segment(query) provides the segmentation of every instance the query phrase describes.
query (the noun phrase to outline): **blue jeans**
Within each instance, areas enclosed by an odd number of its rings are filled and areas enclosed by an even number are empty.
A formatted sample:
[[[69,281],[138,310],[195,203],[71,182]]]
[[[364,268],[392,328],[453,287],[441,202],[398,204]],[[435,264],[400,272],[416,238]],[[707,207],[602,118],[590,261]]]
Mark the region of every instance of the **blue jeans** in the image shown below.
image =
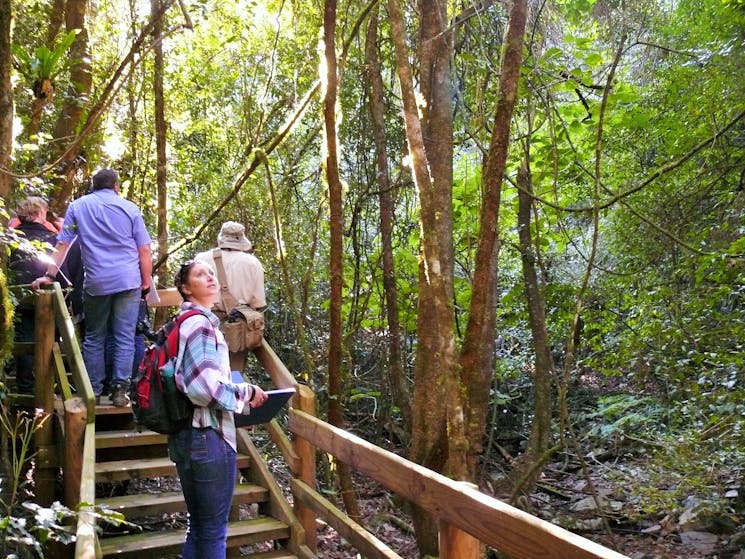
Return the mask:
[[[188,427],[169,437],[169,455],[176,465],[188,512],[188,525],[186,538],[181,559],[226,559],[227,524],[237,477],[237,460],[235,451],[217,432],[210,428]]]
[[[106,372],[104,384],[104,389],[110,388],[114,370],[113,361],[115,338],[110,332],[107,336],[105,348],[105,368]],[[146,349],[146,341],[144,335],[136,334],[134,340],[134,349],[132,371],[132,376],[137,373]],[[138,305],[138,311],[137,322],[147,319],[147,305],[144,299],[141,298]]]
[[[111,388],[118,386],[128,386],[133,364],[135,330],[139,308],[140,290],[134,289],[108,295],[95,296],[85,293],[83,301],[86,329],[83,345],[83,357],[93,390],[96,395],[101,395],[106,375],[106,339],[109,328],[113,339],[112,355]]]

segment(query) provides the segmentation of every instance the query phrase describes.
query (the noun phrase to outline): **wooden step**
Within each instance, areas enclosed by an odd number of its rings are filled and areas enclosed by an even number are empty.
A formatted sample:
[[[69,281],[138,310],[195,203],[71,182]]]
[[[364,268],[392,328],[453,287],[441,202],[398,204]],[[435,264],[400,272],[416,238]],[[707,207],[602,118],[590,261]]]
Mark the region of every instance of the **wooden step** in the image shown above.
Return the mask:
[[[168,457],[136,459],[95,463],[95,479],[96,483],[119,481],[129,479],[142,479],[155,477],[172,476],[177,474],[175,464]],[[238,454],[237,458],[238,468],[248,468],[250,464],[250,459],[247,455]]]
[[[150,431],[139,432],[132,429],[126,430],[114,430],[110,431],[96,432],[96,449],[129,447],[132,446],[143,446],[157,444],[167,444],[167,435],[160,434]]]
[[[298,559],[297,556],[286,550],[272,550],[274,551],[261,552],[253,553],[247,556],[250,559]]]
[[[103,557],[150,559],[160,558],[172,554],[178,554],[183,546],[185,535],[185,530],[163,530],[165,531],[147,532],[124,536],[101,539],[100,544]],[[228,547],[233,547],[256,544],[277,539],[288,539],[291,531],[287,525],[274,519],[261,517],[254,519],[228,523]],[[264,559],[292,558],[292,555],[256,555]]]
[[[109,395],[102,395],[99,404],[96,405],[96,415],[121,415],[126,414],[133,418],[131,405],[120,407],[113,406]]]
[[[123,514],[131,522],[133,518],[166,513],[180,512],[186,510],[182,491],[170,491],[153,494],[135,494],[96,500],[95,504]],[[238,484],[234,492],[233,503],[235,505],[263,502],[268,499],[268,490],[262,487],[254,485]]]

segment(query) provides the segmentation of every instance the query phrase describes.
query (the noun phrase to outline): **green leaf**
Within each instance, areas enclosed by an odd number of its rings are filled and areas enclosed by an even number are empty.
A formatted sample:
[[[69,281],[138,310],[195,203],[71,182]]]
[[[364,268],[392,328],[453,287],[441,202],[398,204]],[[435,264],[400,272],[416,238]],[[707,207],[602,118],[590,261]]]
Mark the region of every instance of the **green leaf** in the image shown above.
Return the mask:
[[[548,61],[554,59],[558,59],[562,57],[563,51],[557,47],[552,47],[546,51],[543,55],[543,60]]]
[[[590,53],[585,59],[585,64],[591,68],[601,66],[604,62],[603,58],[600,54],[596,53]]]

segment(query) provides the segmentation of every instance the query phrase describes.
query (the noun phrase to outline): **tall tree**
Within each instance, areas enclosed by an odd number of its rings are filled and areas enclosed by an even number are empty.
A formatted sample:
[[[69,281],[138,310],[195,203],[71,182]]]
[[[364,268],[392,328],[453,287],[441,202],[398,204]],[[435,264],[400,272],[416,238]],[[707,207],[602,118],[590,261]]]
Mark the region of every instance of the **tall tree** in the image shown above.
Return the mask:
[[[122,59],[114,71],[107,75],[109,81],[102,87],[95,103],[89,103],[92,83],[91,64],[91,57],[88,51],[88,33],[84,26],[86,20],[87,0],[67,0],[65,11],[66,30],[78,29],[71,51],[72,66],[70,74],[70,85],[56,125],[54,134],[57,162],[57,167],[61,172],[50,208],[58,212],[63,212],[76,184],[75,179],[79,170],[86,174],[86,160],[80,157],[86,139],[96,130],[101,118],[105,116],[121,86],[122,80],[130,63],[142,61],[138,58],[148,45],[154,25],[176,0],[161,0],[158,14],[149,21],[133,41],[129,51]],[[187,23],[183,26],[189,29],[190,25],[186,12],[183,13]]]
[[[151,16],[154,22],[153,31],[154,55],[153,80],[155,139],[156,137],[156,179],[157,201],[157,237],[159,254],[167,254],[168,250],[167,179],[167,125],[165,115],[164,76],[164,60],[162,40],[162,20],[159,16],[163,8],[161,0],[151,0]],[[160,281],[160,288],[168,285],[169,280],[168,265],[165,261],[159,270],[153,270],[158,274]]]
[[[342,402],[342,343],[343,251],[344,230],[342,185],[339,170],[337,122],[336,118],[337,104],[338,74],[336,52],[336,0],[325,0],[323,28],[325,75],[321,77],[324,88],[323,113],[324,118],[325,148],[324,167],[329,196],[330,228],[330,244],[329,267],[330,273],[329,360],[328,367],[329,375],[328,384],[329,388],[328,415],[330,423],[339,427],[344,427],[344,420]],[[361,518],[349,466],[340,462],[337,466],[342,498],[348,514],[355,519]]]
[[[412,412],[412,440],[409,457],[417,463],[459,479],[465,479],[465,457],[462,404],[454,334],[451,181],[445,177],[452,177],[452,99],[449,69],[452,41],[447,24],[446,2],[425,0],[420,3],[422,52],[422,89],[427,107],[421,120],[415,94],[413,76],[409,62],[403,13],[398,0],[389,0],[388,8],[396,59],[396,69],[399,79],[410,162],[420,204],[420,255],[419,268],[416,366]],[[433,518],[418,509],[413,516],[419,548],[422,554],[437,555],[437,525]]]
[[[92,86],[92,78],[91,57],[88,32],[86,26],[87,0],[67,0],[65,6],[65,28],[67,32],[77,30],[70,54],[73,63],[71,69],[69,85],[62,110],[56,124],[54,133],[57,149],[56,153],[61,157],[59,167],[61,176],[58,185],[59,193],[52,202],[52,209],[60,213],[66,205],[72,191],[75,176],[83,163],[79,157],[79,148],[74,150],[66,149],[70,144],[70,139],[78,135],[78,128],[85,117]]]
[[[532,338],[534,357],[533,376],[533,416],[530,433],[525,452],[515,461],[511,475],[513,495],[530,493],[542,470],[542,466],[548,458],[551,439],[552,411],[552,379],[554,375],[554,367],[546,328],[545,288],[539,276],[537,263],[538,253],[532,233],[533,221],[531,217],[533,210],[532,184],[529,167],[529,152],[527,149],[525,159],[517,174],[518,197],[518,231],[520,251],[522,262],[524,290],[528,308],[528,316]]]
[[[388,328],[388,376],[394,404],[401,410],[406,435],[411,432],[411,414],[410,391],[402,362],[398,294],[392,242],[394,217],[394,208],[386,142],[385,123],[384,88],[378,51],[378,28],[379,8],[376,6],[370,16],[365,43],[366,74],[369,88],[369,103],[375,149],[375,160],[377,175],[379,214],[385,305]]]
[[[468,472],[470,476],[475,476],[478,459],[482,451],[482,442],[489,403],[489,390],[494,369],[496,328],[498,229],[502,185],[510,142],[510,125],[518,91],[520,72],[522,65],[523,39],[527,20],[528,0],[514,0],[511,7],[501,61],[499,87],[490,143],[482,174],[483,201],[481,209],[478,245],[467,329],[460,358],[463,386],[467,393],[468,457]]]
[[[71,64],[71,60],[66,52],[74,40],[75,32],[69,32],[55,48],[51,48],[57,41],[60,29],[65,19],[65,0],[54,0],[49,11],[49,23],[46,34],[45,46],[37,49],[37,54],[45,60],[37,58],[33,61],[34,75],[28,76],[32,82],[32,90],[34,97],[32,105],[30,121],[25,132],[26,138],[33,141],[39,132],[41,127],[42,114],[46,106],[53,102],[56,91],[54,80],[56,74]],[[35,163],[30,159],[29,168]]]
[[[420,0],[419,5],[420,22],[419,55],[423,107],[416,107],[411,71],[406,54],[404,20],[397,0],[389,0],[389,13],[403,103],[409,153],[420,205],[420,260],[418,318],[411,457],[414,461],[457,479],[474,479],[489,402],[489,389],[494,368],[497,236],[500,195],[509,144],[509,132],[522,63],[522,43],[527,17],[527,0],[515,0],[512,5],[502,61],[500,84],[491,142],[482,175],[484,182],[479,241],[468,325],[460,361],[456,353],[453,299],[453,231],[452,227],[453,131],[453,97],[450,65],[453,55],[452,29],[447,18],[447,3],[439,0]],[[418,510],[413,519],[421,553],[437,554],[437,527],[433,519]]]
[[[13,92],[11,82],[11,0],[0,0],[0,197],[7,205],[11,189],[12,179],[9,171],[12,151],[14,106],[13,99]]]

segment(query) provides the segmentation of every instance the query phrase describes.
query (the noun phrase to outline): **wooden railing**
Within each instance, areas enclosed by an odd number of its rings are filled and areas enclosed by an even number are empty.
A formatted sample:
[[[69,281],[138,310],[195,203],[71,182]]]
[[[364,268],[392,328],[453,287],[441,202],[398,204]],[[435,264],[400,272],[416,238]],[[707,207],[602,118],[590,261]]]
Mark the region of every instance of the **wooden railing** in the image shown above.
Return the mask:
[[[316,490],[316,451],[321,450],[350,466],[351,470],[368,476],[398,495],[432,514],[440,525],[440,559],[476,559],[486,545],[517,559],[621,559],[625,556],[490,497],[466,483],[455,481],[400,457],[315,417],[315,396],[310,388],[297,382],[265,341],[254,353],[277,388],[294,387],[297,391],[291,402],[288,426],[292,441],[275,420],[267,426],[269,436],[281,452],[291,471],[294,515],[299,525],[297,532],[305,539],[292,545],[303,559],[312,559],[316,550],[316,519],[320,518],[334,528],[362,554],[371,559],[401,559],[388,546],[347,516]],[[93,559],[100,556],[95,528],[94,494],[95,436],[95,400],[59,285],[55,283],[53,289],[37,294],[37,339],[34,352],[37,388],[35,404],[52,412],[54,375],[43,371],[56,371],[63,398],[65,440],[64,444],[65,500],[68,506],[84,505],[77,517],[75,559]],[[43,481],[51,476],[45,473],[55,467],[51,426],[38,432],[39,466]],[[55,343],[54,322],[59,331],[76,393],[68,386],[60,352]],[[161,302],[157,306],[177,306],[181,301],[175,290],[159,290]],[[242,446],[260,458],[247,433],[241,433]],[[286,519],[291,516],[284,505],[278,504],[276,513]],[[266,469],[257,474],[271,479],[271,473]],[[37,483],[43,496],[48,489]],[[279,487],[272,490],[279,495]]]
[[[367,475],[393,492],[433,514],[440,523],[440,559],[477,559],[479,551],[479,541],[511,557],[529,559],[624,559],[625,556],[495,499],[462,482],[455,481],[400,457],[343,430],[332,426],[304,412],[292,409],[290,413],[290,431],[350,466],[353,471]],[[323,501],[319,494],[300,480],[293,480],[293,491],[296,498],[320,514],[325,514]],[[387,554],[368,551],[364,554],[371,559],[391,557]],[[343,535],[356,543],[348,531]]]
[[[54,499],[57,476],[60,465],[64,473],[64,504],[77,512],[75,531],[76,535],[75,558],[92,559],[96,557],[97,541],[94,506],[95,498],[95,398],[82,357],[74,329],[60,285],[56,282],[49,288],[30,295],[35,298],[35,341],[33,346],[35,379],[34,407],[52,416],[55,405],[55,393],[60,394],[63,441],[55,440],[53,421],[47,421],[33,434],[36,451],[35,496],[38,503],[50,506]],[[66,356],[67,371],[62,355]]]
[[[292,489],[296,511],[301,518],[311,548],[315,550],[315,520],[317,516],[333,527],[363,555],[371,559],[401,559],[389,547],[342,512],[316,490],[315,475],[316,449],[320,449],[350,466],[351,471],[367,475],[393,492],[434,515],[438,519],[440,527],[440,559],[479,559],[484,544],[512,557],[526,559],[622,559],[626,556],[538,518],[478,491],[471,484],[455,481],[396,455],[315,417],[315,399],[310,387],[298,384],[266,342],[254,353],[277,387],[295,386],[299,391],[291,403],[289,429],[294,436],[291,449],[275,420],[269,426],[271,438],[282,451],[293,474]]]

